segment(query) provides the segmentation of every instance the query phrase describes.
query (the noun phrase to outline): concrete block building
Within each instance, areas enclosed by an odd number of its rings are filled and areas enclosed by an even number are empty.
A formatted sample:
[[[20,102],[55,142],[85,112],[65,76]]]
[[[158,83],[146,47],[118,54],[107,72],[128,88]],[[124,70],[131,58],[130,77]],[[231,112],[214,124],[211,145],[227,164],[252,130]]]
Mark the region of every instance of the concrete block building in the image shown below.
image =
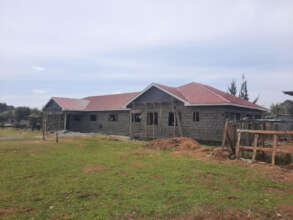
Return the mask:
[[[106,95],[86,97],[81,99],[54,97],[50,99],[43,109],[44,117],[47,122],[47,130],[66,130],[84,132],[97,132],[106,134],[123,135],[128,135],[133,138],[144,139],[148,139],[178,136],[186,136],[201,141],[221,141],[225,122],[226,119],[235,120],[239,120],[244,117],[249,118],[260,118],[262,114],[267,110],[263,107],[250,102],[228,94],[212,87],[198,83],[193,82],[179,87],[172,87],[155,83],[152,83],[140,92]]]

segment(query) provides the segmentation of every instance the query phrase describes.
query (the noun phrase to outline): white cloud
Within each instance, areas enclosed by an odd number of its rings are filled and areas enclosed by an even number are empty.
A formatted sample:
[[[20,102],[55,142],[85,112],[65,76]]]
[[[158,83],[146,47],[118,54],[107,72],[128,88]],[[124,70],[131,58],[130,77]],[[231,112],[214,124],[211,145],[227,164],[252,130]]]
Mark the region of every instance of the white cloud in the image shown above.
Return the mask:
[[[48,92],[46,90],[38,89],[34,89],[33,91],[32,89],[32,93],[37,94],[44,94]]]
[[[43,72],[41,71],[45,71],[45,68],[40,66],[32,66],[32,69],[36,71]]]
[[[113,80],[120,84],[117,91],[127,88],[141,89],[138,83],[145,85],[152,81],[164,83],[178,82],[178,85],[192,80],[217,86],[221,83],[230,81],[236,74],[247,73],[251,93],[253,97],[260,93],[262,102],[266,105],[291,97],[284,96],[279,92],[283,89],[290,89],[293,75],[292,60],[290,56],[293,49],[293,31],[291,27],[293,22],[293,0],[287,0],[278,1],[272,0],[248,0],[244,1],[226,0],[221,1],[213,0],[184,0],[180,1],[166,0],[153,0],[137,1],[133,0],[115,1],[111,0],[99,1],[90,0],[84,1],[68,0],[34,1],[36,0],[16,1],[3,0],[0,9],[0,79],[12,83],[25,79],[21,89],[12,93],[7,102],[36,105],[51,91],[57,88],[56,81],[62,82],[64,86],[54,95],[61,96],[72,88],[72,83],[80,81],[84,84],[96,83],[98,89],[101,82],[111,88]],[[144,49],[159,47],[171,47],[170,51],[163,51],[156,58],[144,60]],[[214,48],[212,57],[203,50],[196,56],[185,51],[174,49],[183,46],[188,47],[194,45],[193,51],[199,49],[196,47]],[[3,83],[0,87],[0,94],[10,94],[9,88],[3,89]],[[133,52],[134,56],[127,58],[122,50],[129,50]],[[181,61],[187,56],[192,57],[187,64]],[[36,84],[43,88],[48,88],[48,92],[43,89],[34,89]],[[222,61],[230,60],[230,56],[235,62],[229,62],[223,65]],[[161,51],[152,51],[147,56],[152,56]],[[74,91],[80,95],[87,91],[78,90]],[[219,50],[216,45],[221,45],[225,50]],[[233,52],[232,48],[240,48],[240,51]],[[51,80],[57,80],[49,85],[45,84]],[[169,52],[177,53],[175,59]],[[248,60],[250,69],[245,68]],[[24,94],[29,101],[24,102]],[[67,96],[76,97],[74,93]],[[50,76],[47,72],[46,68],[50,70]],[[268,68],[264,64],[271,64]],[[268,54],[271,59],[266,59]],[[221,89],[226,90],[226,85]],[[226,55],[226,59],[220,58]],[[39,84],[45,82],[43,86]]]

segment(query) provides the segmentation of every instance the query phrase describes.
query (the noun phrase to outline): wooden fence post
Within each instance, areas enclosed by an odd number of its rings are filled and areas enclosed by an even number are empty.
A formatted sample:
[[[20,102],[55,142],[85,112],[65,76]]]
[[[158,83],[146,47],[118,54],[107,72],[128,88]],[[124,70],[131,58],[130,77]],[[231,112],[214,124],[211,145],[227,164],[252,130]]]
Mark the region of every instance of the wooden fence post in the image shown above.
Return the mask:
[[[59,142],[58,131],[56,131],[56,143],[58,143]]]
[[[253,151],[252,162],[254,162],[256,157],[257,149],[258,138],[259,136],[260,135],[256,134],[254,136],[254,142]]]
[[[42,129],[43,137],[43,141],[45,141],[46,140],[45,135],[45,121],[43,118],[42,125]]]
[[[275,165],[275,159],[277,144],[277,136],[275,133],[273,136],[273,144],[272,159],[272,165]]]
[[[226,147],[225,146],[226,140],[228,129],[228,123],[229,123],[227,119],[225,122],[224,132],[223,135],[222,144],[222,148]]]
[[[237,140],[236,149],[235,153],[236,151],[236,158],[239,159],[240,157],[240,153],[239,155],[240,151],[240,146],[241,132],[238,131],[238,135]]]

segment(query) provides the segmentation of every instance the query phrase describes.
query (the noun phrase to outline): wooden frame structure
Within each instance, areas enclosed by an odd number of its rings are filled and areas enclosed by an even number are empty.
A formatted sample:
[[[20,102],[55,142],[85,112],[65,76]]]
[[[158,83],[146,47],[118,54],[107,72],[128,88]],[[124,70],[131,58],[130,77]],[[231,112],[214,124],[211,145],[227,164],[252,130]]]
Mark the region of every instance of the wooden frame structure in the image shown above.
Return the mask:
[[[239,159],[240,157],[240,149],[245,149],[254,151],[253,152],[252,161],[255,161],[257,151],[263,151],[272,152],[272,165],[275,165],[275,158],[276,152],[282,152],[282,150],[278,149],[277,148],[278,139],[278,135],[293,135],[293,131],[270,130],[253,130],[241,129],[237,129],[237,133],[236,154],[236,158]],[[257,146],[258,140],[260,134],[263,135],[273,135],[273,144],[272,148],[259,147]],[[254,134],[254,137],[253,146],[241,146],[241,134],[244,133],[249,133]]]

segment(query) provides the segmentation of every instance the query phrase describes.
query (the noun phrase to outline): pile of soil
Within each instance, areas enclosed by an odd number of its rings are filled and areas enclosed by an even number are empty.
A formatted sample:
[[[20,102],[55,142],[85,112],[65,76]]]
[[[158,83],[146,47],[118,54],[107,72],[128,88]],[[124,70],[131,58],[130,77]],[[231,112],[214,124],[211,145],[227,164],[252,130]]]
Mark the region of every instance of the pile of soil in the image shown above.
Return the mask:
[[[229,159],[229,155],[231,154],[227,151],[225,151],[221,148],[217,148],[213,150],[211,154],[215,159],[220,160],[225,160]]]
[[[157,148],[162,150],[169,149],[178,151],[189,150],[195,150],[200,148],[201,147],[199,143],[196,141],[192,139],[184,137],[176,137],[174,138],[170,138],[156,139],[152,141],[146,143],[145,146],[148,147],[153,148]]]

